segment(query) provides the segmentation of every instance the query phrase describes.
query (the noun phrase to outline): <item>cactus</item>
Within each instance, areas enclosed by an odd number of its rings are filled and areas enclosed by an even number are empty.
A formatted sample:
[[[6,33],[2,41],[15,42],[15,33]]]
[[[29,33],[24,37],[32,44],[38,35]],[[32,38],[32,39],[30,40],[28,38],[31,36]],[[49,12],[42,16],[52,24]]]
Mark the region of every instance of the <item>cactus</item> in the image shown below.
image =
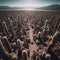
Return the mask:
[[[11,47],[7,37],[5,35],[3,38],[4,40],[9,53],[11,53]]]
[[[3,60],[12,60],[9,58],[9,54],[4,47],[2,41],[0,39],[0,55],[2,56]]]

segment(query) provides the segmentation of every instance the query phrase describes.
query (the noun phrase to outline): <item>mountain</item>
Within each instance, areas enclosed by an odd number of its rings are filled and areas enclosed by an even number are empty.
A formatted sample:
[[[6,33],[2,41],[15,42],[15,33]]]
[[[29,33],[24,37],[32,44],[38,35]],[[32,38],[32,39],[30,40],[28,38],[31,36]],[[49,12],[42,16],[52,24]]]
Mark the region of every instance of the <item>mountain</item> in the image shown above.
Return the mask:
[[[47,10],[59,10],[60,12],[60,5],[49,5],[51,6],[46,6],[38,8],[36,9]]]
[[[11,7],[7,6],[0,6],[0,9],[9,9]]]
[[[5,11],[10,10],[19,10],[23,8],[19,7],[14,7],[4,6],[0,6],[0,11],[4,11],[7,10]]]
[[[60,5],[55,4],[55,5],[46,6],[42,7],[37,7],[33,9],[37,10],[56,10],[60,11]],[[25,7],[14,7],[4,6],[0,6],[0,10],[6,10],[4,9],[9,10],[18,10],[21,9],[19,10],[25,9]],[[26,8],[26,9],[27,9],[28,8]]]

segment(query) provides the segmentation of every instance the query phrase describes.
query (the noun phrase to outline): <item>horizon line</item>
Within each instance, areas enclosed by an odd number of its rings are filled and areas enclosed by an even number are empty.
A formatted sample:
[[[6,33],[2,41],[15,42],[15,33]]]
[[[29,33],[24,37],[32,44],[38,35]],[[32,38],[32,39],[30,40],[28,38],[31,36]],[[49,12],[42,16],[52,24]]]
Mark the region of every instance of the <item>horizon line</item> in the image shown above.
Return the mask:
[[[26,8],[33,8],[42,7],[54,5],[60,5],[60,4],[49,4],[51,5],[47,5],[37,6],[28,6],[30,7],[26,6],[13,6],[1,5],[0,6],[4,6],[11,7],[15,7]]]

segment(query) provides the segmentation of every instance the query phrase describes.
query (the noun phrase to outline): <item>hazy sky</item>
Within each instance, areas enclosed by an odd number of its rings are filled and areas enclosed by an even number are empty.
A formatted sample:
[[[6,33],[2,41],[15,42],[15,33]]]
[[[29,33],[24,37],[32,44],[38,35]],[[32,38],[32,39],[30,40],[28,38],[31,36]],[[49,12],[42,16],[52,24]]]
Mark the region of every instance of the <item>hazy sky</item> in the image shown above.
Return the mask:
[[[23,7],[38,7],[45,6],[53,4],[60,4],[60,0],[0,0],[0,6],[10,6],[14,7],[12,6]]]

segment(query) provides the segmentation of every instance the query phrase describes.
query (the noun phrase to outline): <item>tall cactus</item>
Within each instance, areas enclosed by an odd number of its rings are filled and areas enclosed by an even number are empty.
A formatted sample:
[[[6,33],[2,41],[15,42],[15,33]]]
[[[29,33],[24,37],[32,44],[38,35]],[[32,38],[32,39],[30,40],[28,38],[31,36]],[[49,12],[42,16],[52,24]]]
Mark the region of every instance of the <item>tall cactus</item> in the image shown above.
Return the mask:
[[[9,36],[8,29],[8,28],[5,21],[3,21],[3,24],[4,30],[7,36]]]
[[[3,45],[2,41],[0,39],[0,55],[2,56],[3,60],[12,60],[7,56],[9,56],[8,52],[6,50]]]
[[[5,36],[4,35],[3,40],[4,40],[9,53],[11,53],[11,46],[9,42],[7,37]]]

